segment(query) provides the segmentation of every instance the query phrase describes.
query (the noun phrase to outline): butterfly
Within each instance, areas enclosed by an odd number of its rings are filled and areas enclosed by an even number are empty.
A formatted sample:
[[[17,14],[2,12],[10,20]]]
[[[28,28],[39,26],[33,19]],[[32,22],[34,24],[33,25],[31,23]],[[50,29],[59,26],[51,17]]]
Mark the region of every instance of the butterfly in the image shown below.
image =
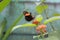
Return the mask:
[[[30,12],[24,11],[23,13],[25,17],[25,20],[28,21],[32,21],[34,18]]]

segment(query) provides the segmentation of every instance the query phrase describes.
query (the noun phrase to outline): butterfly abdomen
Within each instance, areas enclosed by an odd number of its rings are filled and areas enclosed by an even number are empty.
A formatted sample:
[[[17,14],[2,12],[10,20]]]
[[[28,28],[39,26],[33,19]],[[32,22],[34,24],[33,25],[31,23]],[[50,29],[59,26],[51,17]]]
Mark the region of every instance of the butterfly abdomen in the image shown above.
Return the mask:
[[[25,16],[25,19],[28,21],[30,21],[34,19],[32,16]]]

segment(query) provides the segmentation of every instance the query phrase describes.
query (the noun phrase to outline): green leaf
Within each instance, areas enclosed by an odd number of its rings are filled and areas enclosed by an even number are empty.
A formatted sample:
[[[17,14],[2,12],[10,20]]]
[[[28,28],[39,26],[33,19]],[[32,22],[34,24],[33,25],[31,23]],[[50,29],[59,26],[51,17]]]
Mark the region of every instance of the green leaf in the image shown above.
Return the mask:
[[[54,13],[53,16],[60,16],[60,14],[58,13]]]
[[[1,24],[1,31],[1,35],[0,35],[2,39],[3,34],[2,33],[3,33],[6,26],[7,21],[5,17]]]
[[[60,16],[57,16],[50,18],[44,21],[44,24],[46,24],[50,22],[57,21],[55,20],[60,20]]]
[[[39,5],[37,6],[36,7],[37,14],[38,12],[39,14],[44,13],[42,12],[48,8],[48,5]]]
[[[4,0],[0,2],[0,12],[2,12],[5,7],[12,1],[10,0]]]
[[[4,36],[2,40],[7,40],[8,37],[13,27],[22,19],[23,15],[22,13],[14,22],[10,27],[11,28],[7,28],[9,29],[7,30],[5,35]]]
[[[43,5],[43,8],[46,9],[48,8],[48,5]]]
[[[11,32],[12,32],[16,29],[20,28],[31,27],[35,27],[37,25],[33,24],[25,24],[21,25],[18,25],[14,27],[13,28]]]

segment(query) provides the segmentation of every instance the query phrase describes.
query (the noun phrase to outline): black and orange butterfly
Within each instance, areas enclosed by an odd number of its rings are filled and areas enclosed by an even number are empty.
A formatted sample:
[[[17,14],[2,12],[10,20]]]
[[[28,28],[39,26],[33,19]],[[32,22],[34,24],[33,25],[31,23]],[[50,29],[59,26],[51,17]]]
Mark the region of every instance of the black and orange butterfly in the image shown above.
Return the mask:
[[[34,18],[31,14],[30,12],[24,11],[23,13],[25,17],[26,22],[27,21],[30,21],[34,19]]]

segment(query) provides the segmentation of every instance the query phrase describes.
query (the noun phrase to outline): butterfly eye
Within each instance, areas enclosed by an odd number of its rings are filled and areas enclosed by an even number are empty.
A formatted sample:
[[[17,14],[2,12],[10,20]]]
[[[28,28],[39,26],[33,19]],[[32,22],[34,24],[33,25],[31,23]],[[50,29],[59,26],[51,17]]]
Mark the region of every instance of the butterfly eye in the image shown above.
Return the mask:
[[[3,0],[0,0],[1,3]]]

